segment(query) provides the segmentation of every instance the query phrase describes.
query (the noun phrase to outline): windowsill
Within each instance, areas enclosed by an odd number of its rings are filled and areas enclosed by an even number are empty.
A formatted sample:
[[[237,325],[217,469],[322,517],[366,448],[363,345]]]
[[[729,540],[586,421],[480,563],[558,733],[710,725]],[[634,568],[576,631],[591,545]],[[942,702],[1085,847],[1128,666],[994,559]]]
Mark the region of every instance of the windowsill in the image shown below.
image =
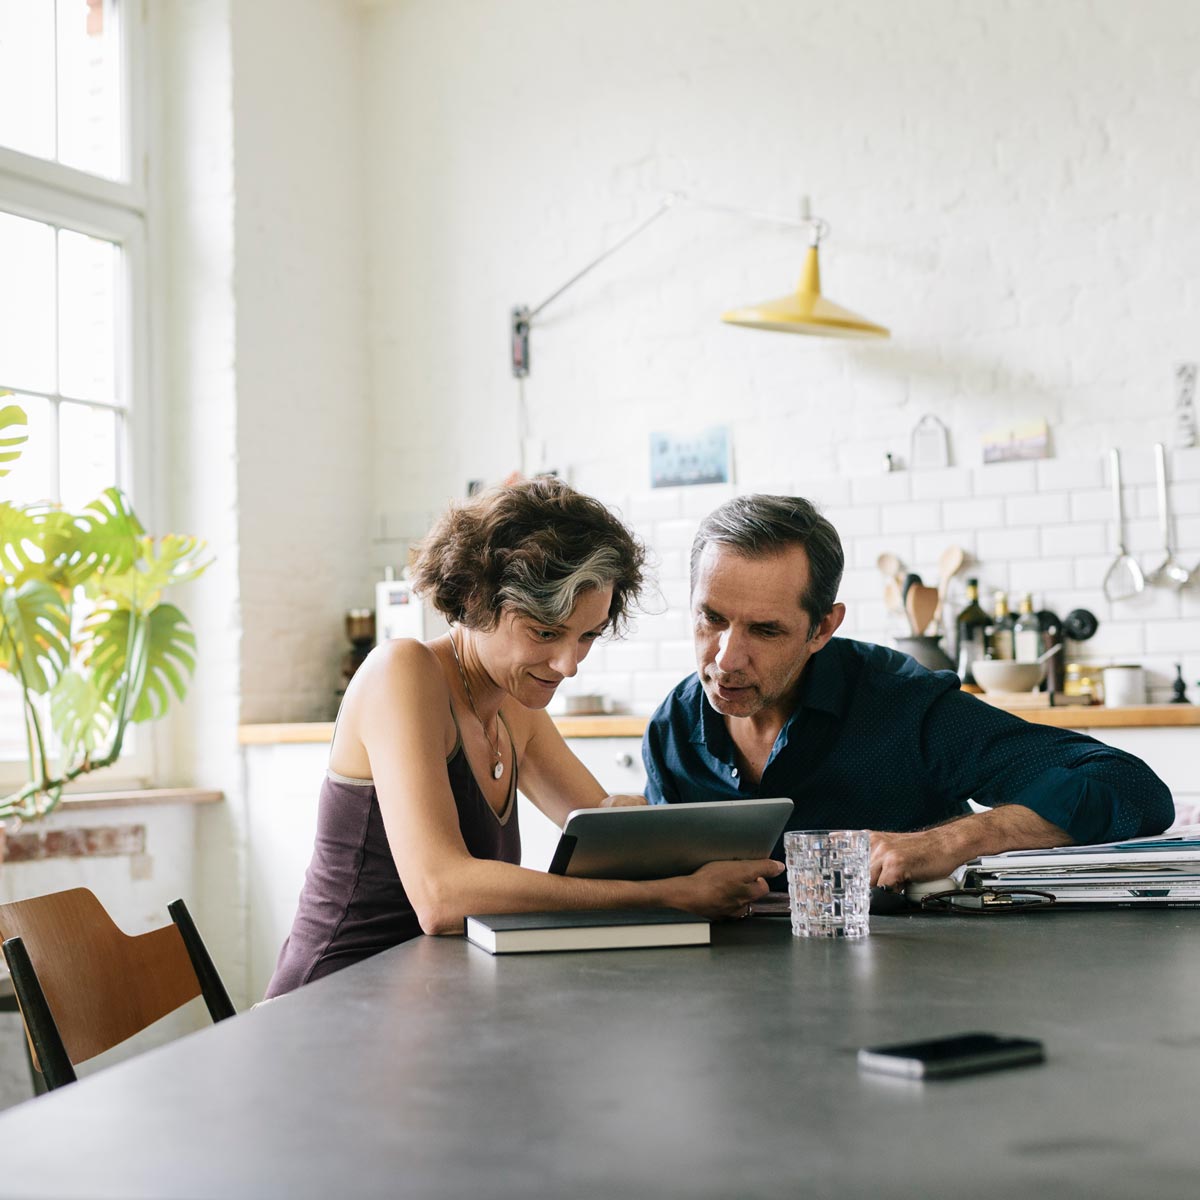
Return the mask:
[[[190,788],[129,788],[102,792],[65,793],[55,811],[66,811],[99,808],[117,808],[174,805],[196,805],[220,803],[224,800],[224,793],[218,790]]]

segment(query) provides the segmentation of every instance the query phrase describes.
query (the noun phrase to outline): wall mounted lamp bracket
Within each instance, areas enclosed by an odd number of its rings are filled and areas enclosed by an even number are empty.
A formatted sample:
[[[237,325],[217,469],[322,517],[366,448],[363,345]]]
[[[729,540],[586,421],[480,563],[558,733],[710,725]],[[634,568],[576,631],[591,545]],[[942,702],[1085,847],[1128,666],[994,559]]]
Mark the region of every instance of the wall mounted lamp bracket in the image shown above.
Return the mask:
[[[721,317],[725,322],[750,328],[824,336],[863,338],[890,337],[889,331],[825,299],[821,294],[817,256],[819,244],[829,233],[828,222],[810,215],[808,196],[802,199],[800,218],[794,218],[694,200],[676,191],[665,196],[658,209],[639,225],[587,264],[535,307],[517,306],[510,311],[511,366],[514,377],[524,379],[530,374],[530,332],[538,315],[550,304],[609,257],[639,236],[682,201],[702,209],[770,223],[802,228],[808,233],[809,249],[799,287],[793,295],[726,312]]]

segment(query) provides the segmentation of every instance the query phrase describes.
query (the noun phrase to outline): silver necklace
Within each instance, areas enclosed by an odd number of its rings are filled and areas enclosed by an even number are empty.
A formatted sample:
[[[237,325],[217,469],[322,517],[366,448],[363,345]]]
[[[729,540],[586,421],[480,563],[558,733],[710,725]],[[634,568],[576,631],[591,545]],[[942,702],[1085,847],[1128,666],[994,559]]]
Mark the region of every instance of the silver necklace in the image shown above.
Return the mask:
[[[451,633],[451,644],[457,667],[470,707],[481,727],[487,741],[494,754],[495,762],[492,768],[492,777],[497,780],[503,776],[504,768],[499,741],[499,717],[497,717],[497,741],[493,742],[485,724],[479,714],[472,695],[468,680],[462,665],[454,634]]]

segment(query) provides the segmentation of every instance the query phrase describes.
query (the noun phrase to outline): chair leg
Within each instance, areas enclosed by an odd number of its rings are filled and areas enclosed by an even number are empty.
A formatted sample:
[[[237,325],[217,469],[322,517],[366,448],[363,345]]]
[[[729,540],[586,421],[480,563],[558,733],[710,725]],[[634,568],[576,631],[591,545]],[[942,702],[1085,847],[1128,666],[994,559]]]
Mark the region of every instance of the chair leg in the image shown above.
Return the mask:
[[[3,950],[10,969],[14,987],[29,1036],[47,1089],[52,1090],[76,1081],[76,1076],[34,968],[21,938],[13,937],[3,942]]]
[[[236,1011],[203,941],[182,899],[178,899],[168,905],[168,910],[181,935],[200,984],[202,994],[214,1023],[236,1015]]]

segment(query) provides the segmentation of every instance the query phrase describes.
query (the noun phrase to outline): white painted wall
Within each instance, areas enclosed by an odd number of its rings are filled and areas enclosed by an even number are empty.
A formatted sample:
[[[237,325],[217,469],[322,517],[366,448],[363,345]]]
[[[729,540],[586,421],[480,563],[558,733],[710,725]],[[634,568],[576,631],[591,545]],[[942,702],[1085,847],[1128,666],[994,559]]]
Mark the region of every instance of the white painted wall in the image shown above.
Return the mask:
[[[834,227],[822,253],[826,294],[894,329],[890,343],[856,344],[763,334],[720,325],[720,310],[794,287],[803,254],[799,235],[694,209],[673,213],[551,308],[534,335],[527,399],[541,461],[622,509],[659,554],[665,607],[624,645],[600,648],[579,683],[646,710],[689,668],[683,559],[696,521],[724,492],[649,493],[648,433],[729,421],[736,441],[736,488],[810,493],[824,502],[848,539],[850,636],[887,638],[871,563],[885,546],[928,573],[950,539],[976,553],[986,586],[1033,589],[1040,607],[1091,607],[1103,624],[1095,655],[1147,660],[1160,694],[1173,661],[1200,680],[1200,591],[1113,608],[1098,586],[1113,545],[1102,458],[1111,443],[1126,448],[1133,544],[1147,566],[1156,562],[1149,445],[1172,432],[1173,364],[1200,358],[1200,230],[1191,216],[1200,181],[1192,127],[1200,76],[1200,9],[1184,0],[973,3],[968,0],[852,0],[832,6],[809,0],[609,0],[396,2],[366,9],[367,227],[375,506],[389,539],[373,546],[372,566],[384,565],[469,478],[499,479],[517,464],[517,387],[506,364],[508,308],[541,300],[677,188],[715,201],[792,214],[803,191]],[[1057,461],[1014,469],[979,466],[983,431],[1043,415],[1051,425]],[[926,411],[948,423],[958,472],[881,478],[883,453],[907,457],[910,431]],[[1180,545],[1189,564],[1200,556],[1200,473],[1195,452],[1172,456]]]
[[[363,582],[370,516],[369,455],[371,421],[365,374],[365,296],[362,159],[361,24],[357,6],[341,0],[237,0],[232,7],[235,209],[239,564],[242,622],[242,719],[246,721],[321,720],[332,718],[341,657],[348,648],[341,616],[350,607],[373,606],[373,593]]]

